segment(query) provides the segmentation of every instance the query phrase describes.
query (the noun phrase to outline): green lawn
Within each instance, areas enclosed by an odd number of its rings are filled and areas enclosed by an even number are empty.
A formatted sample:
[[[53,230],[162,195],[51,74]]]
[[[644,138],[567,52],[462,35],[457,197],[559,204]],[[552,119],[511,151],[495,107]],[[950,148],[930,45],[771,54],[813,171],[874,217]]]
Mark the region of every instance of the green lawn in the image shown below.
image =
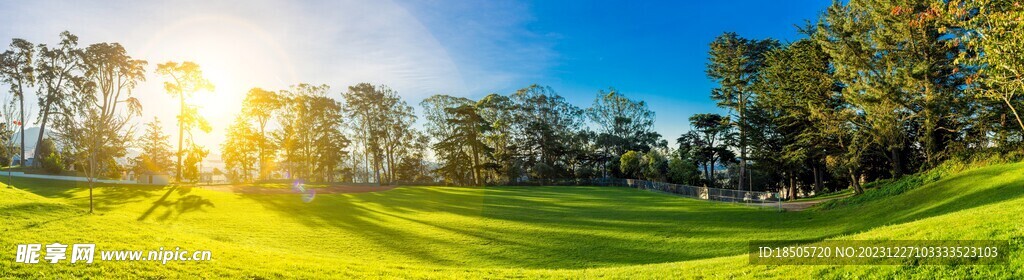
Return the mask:
[[[183,187],[103,186],[96,189],[97,214],[88,215],[88,189],[81,183],[15,178],[14,188],[0,188],[0,277],[77,277],[158,276],[273,278],[336,278],[355,277],[388,278],[542,277],[546,278],[619,277],[813,277],[817,278],[914,276],[919,278],[950,277],[981,273],[997,278],[1024,278],[1021,253],[1013,252],[1010,266],[845,266],[748,266],[745,252],[748,239],[1010,239],[1017,249],[1024,248],[1024,163],[973,169],[890,197],[863,199],[822,210],[784,213],[724,203],[707,202],[624,188],[606,187],[404,187],[377,193],[319,195],[310,203],[304,203],[299,195],[238,194]],[[97,262],[93,264],[14,264],[16,243],[65,243],[97,243],[97,250],[146,250],[177,246],[189,250],[212,250],[214,262]],[[870,192],[886,190],[882,186]]]

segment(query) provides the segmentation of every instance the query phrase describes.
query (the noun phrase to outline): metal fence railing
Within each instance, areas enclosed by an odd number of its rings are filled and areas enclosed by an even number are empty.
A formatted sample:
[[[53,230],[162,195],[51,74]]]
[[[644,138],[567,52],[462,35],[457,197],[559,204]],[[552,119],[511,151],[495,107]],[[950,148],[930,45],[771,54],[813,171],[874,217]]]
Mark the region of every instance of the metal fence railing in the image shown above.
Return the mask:
[[[688,197],[706,200],[737,203],[760,207],[769,207],[782,209],[782,201],[780,193],[776,192],[747,191],[741,190],[715,188],[692,186],[660,182],[656,182],[634,179],[603,178],[594,180],[595,184],[606,186],[619,186],[636,188],[643,190],[663,192]]]

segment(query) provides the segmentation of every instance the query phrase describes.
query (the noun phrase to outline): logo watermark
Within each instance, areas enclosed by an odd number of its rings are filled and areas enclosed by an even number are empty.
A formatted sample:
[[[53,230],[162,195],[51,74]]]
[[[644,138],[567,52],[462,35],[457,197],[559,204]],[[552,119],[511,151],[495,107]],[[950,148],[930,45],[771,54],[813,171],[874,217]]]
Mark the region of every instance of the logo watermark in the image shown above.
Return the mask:
[[[73,244],[69,245],[58,243],[50,244],[17,244],[15,263],[29,264],[48,263],[54,264],[60,262],[77,263],[86,263],[90,264],[94,262],[96,255],[99,255],[99,261],[150,261],[165,264],[169,262],[212,261],[212,252],[205,250],[198,250],[194,251],[182,250],[179,246],[173,249],[161,247],[156,250],[104,250],[96,251],[96,244]]]

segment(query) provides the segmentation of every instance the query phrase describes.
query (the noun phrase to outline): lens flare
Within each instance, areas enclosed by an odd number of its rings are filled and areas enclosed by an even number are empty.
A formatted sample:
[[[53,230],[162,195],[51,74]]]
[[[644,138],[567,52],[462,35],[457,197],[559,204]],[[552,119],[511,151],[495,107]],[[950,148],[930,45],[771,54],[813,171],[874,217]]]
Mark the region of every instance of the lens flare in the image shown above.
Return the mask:
[[[309,189],[307,190],[304,186],[303,182],[300,180],[296,180],[291,187],[293,191],[300,194],[303,202],[310,203],[314,199],[315,195],[315,189]]]

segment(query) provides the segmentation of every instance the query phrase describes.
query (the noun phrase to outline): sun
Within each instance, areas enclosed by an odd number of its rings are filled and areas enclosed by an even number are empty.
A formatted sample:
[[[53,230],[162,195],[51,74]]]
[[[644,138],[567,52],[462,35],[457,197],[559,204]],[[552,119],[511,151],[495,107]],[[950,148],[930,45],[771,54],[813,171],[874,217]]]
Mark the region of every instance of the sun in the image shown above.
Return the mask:
[[[222,65],[216,61],[210,62],[194,61],[201,65],[204,77],[214,84],[215,89],[211,92],[199,92],[195,94],[190,98],[189,103],[198,107],[199,113],[211,123],[219,126],[231,121],[234,115],[240,109],[241,101],[245,96],[241,93],[244,86],[238,83],[239,78],[235,76],[234,72],[226,65]]]
[[[192,61],[199,65],[205,78],[214,84],[215,90],[194,93],[186,102],[198,107],[199,113],[210,123],[212,130],[209,134],[196,134],[197,142],[208,147],[220,145],[224,132],[240,111],[242,100],[250,88],[259,87],[271,90],[282,89],[293,83],[297,83],[296,74],[290,57],[280,45],[282,38],[272,36],[257,25],[234,17],[214,15],[198,15],[167,26],[158,32],[154,33],[143,49],[141,56],[150,59],[151,65],[171,61],[179,62]],[[160,94],[149,94],[141,98],[144,104],[151,104],[149,113],[163,119],[174,120],[180,109],[160,87],[152,86],[147,91]],[[162,84],[164,77],[156,77],[157,81],[156,85]],[[176,130],[167,130],[176,134]]]

